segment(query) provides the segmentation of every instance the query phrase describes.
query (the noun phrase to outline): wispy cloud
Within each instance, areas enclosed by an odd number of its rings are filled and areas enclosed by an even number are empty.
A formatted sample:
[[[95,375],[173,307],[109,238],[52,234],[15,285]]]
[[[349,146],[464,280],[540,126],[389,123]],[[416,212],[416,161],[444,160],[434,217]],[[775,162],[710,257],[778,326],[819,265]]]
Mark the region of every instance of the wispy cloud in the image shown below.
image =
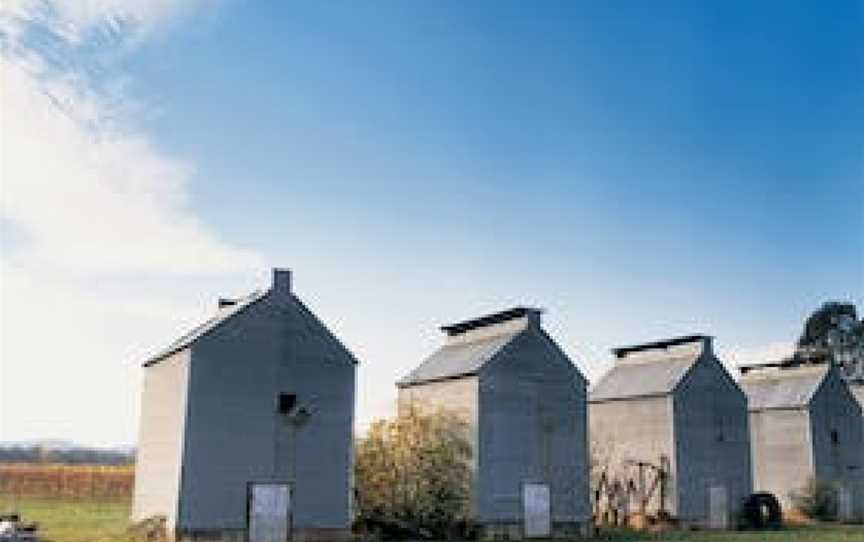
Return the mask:
[[[145,38],[174,20],[197,9],[200,2],[193,0],[84,0],[77,1],[58,0],[6,0],[2,6],[3,32],[15,31],[17,38],[34,26],[39,26],[38,31],[52,33],[59,39],[74,45],[79,45],[97,34],[104,34],[103,38],[113,36],[125,41]]]
[[[115,71],[115,59],[184,13],[190,3],[147,0],[99,0],[67,2],[11,0],[0,7],[0,192],[0,230],[2,241],[0,297],[2,345],[0,439],[51,436],[95,441],[101,438],[133,439],[138,372],[127,356],[139,353],[141,341],[163,335],[170,319],[189,316],[193,308],[177,306],[173,299],[143,294],[136,284],[142,275],[178,287],[174,277],[217,276],[248,272],[263,265],[259,254],[226,242],[197,217],[188,200],[188,187],[195,168],[158,150],[135,120],[148,106],[135,102],[126,91],[126,74]],[[86,424],[104,425],[89,438]],[[114,285],[110,292],[99,285],[106,281]]]
[[[155,150],[144,134],[136,132],[134,120],[123,107],[122,86],[111,85],[112,75],[92,76],[89,72],[105,72],[105,68],[83,61],[75,49],[83,47],[78,41],[91,27],[108,28],[117,35],[111,43],[123,45],[124,20],[136,21],[128,30],[134,37],[136,29],[169,11],[167,2],[123,2],[117,1],[85,2],[73,10],[65,4],[52,12],[44,2],[38,4],[45,13],[5,18],[7,27],[2,69],[2,134],[3,219],[27,241],[10,255],[26,265],[60,268],[87,273],[124,272],[225,272],[248,268],[256,260],[252,253],[222,243],[187,207],[186,188],[192,168]],[[41,30],[56,38],[48,45],[35,36]]]

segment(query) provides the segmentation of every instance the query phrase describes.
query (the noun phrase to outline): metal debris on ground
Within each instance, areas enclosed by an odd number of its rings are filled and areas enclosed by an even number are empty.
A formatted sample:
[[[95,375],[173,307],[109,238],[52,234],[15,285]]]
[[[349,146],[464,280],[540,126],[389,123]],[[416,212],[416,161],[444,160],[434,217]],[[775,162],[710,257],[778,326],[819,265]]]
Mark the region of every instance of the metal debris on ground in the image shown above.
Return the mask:
[[[655,530],[673,526],[675,522],[668,510],[667,503],[669,493],[670,459],[662,454],[658,464],[635,460],[623,460],[614,473],[608,466],[601,475],[594,492],[594,517],[596,525],[613,526],[628,526],[638,529]]]
[[[38,524],[34,522],[23,522],[18,514],[4,514],[0,515],[0,542],[38,542]]]
[[[135,537],[148,541],[161,541],[167,539],[167,522],[165,516],[154,516],[135,523],[129,527],[128,531]]]

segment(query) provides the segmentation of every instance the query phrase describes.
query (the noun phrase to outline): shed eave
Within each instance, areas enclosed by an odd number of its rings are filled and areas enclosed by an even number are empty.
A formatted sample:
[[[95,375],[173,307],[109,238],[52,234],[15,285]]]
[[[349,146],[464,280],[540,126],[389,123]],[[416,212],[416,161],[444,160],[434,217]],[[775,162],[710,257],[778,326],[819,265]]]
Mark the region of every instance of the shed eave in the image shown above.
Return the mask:
[[[591,404],[597,404],[611,402],[619,402],[645,399],[670,397],[674,393],[647,393],[643,394],[631,395],[619,397],[603,397],[596,399],[590,397],[589,394],[588,403]]]
[[[396,384],[397,388],[402,389],[420,386],[428,384],[462,379],[463,378],[471,377],[479,375],[479,371],[472,371],[463,373],[427,379],[406,381],[398,381]]]
[[[304,302],[297,296],[292,294],[292,298],[304,312],[321,326],[333,341],[347,354],[352,365],[356,366],[360,364],[359,360],[349,348],[334,334],[330,330]]]
[[[142,363],[142,367],[146,368],[154,365],[167,358],[184,351],[191,350],[192,344],[187,345],[163,352],[154,357],[153,357]]]
[[[748,413],[753,413],[773,411],[802,411],[806,412],[809,411],[810,405],[790,406],[774,406],[762,407],[748,408]]]
[[[214,330],[219,328],[225,323],[257,303],[269,295],[272,290],[265,290],[252,292],[242,304],[231,312],[222,316],[218,314],[202,323],[197,326],[182,336],[166,349],[148,358],[142,363],[142,367],[146,368],[156,364],[164,359],[184,350],[191,348],[199,339],[208,335]]]

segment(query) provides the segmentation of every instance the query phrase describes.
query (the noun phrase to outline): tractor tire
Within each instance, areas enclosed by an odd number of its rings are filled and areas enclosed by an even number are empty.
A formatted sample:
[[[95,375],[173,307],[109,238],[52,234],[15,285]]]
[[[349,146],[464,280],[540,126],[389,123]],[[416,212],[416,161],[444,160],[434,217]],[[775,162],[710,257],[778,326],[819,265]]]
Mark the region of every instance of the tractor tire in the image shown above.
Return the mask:
[[[742,510],[742,518],[745,528],[758,529],[777,529],[782,527],[782,509],[778,500],[773,494],[765,492],[753,493],[745,500]]]

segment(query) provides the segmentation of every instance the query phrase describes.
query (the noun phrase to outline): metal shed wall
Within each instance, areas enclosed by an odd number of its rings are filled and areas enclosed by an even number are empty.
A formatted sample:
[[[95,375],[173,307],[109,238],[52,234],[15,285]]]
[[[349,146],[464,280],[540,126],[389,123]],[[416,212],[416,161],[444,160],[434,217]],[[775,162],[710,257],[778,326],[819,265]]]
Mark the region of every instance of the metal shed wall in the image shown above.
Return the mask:
[[[742,499],[751,492],[747,403],[745,395],[713,354],[710,338],[696,335],[694,340],[672,347],[654,348],[620,360],[592,391],[589,405],[591,436],[600,460],[607,465],[612,478],[627,479],[632,473],[626,461],[638,461],[659,465],[662,456],[666,456],[670,464],[669,495],[666,502],[667,510],[686,524],[697,526],[721,526],[718,522],[710,525],[709,495],[711,486],[722,486],[726,491],[728,502],[725,525],[731,526]],[[659,492],[655,492],[645,512],[656,515],[660,505]]]
[[[552,523],[585,525],[590,519],[587,437],[586,381],[569,359],[539,326],[531,326],[521,333],[481,369],[480,376],[478,472],[477,484],[479,520],[485,523],[522,522],[521,490],[524,482],[541,482],[550,485]]]
[[[131,517],[134,522],[156,516],[165,516],[169,529],[176,525],[186,413],[189,358],[189,350],[183,350],[170,356],[157,365],[145,371],[142,395],[139,441],[135,469],[135,484]]]
[[[354,388],[354,364],[351,355],[295,297],[270,293],[197,341],[192,348],[189,409],[182,479],[179,528],[188,531],[238,530],[246,527],[247,484],[251,482],[292,482],[292,524],[295,530],[347,529],[350,522],[350,476],[352,445]],[[278,393],[296,394],[298,404],[310,409],[308,421],[298,428],[275,410]]]
[[[833,481],[850,492],[852,499],[852,518],[842,518],[864,521],[864,440],[861,407],[837,371],[830,371],[812,400],[810,408],[810,415],[815,471],[816,478]]]
[[[442,409],[450,413],[457,415],[469,425],[469,435],[472,445],[472,449],[476,450],[477,442],[478,390],[479,382],[477,376],[467,376],[461,378],[432,382],[400,388],[398,392],[398,412],[403,413],[413,408],[426,413]],[[476,454],[471,461],[476,464]]]
[[[591,445],[595,447],[595,454],[602,463],[608,466],[610,475],[617,477],[623,475],[622,462],[633,460],[658,464],[661,456],[666,456],[671,462],[670,490],[676,483],[676,456],[674,442],[673,415],[673,406],[671,395],[598,402],[590,401],[589,406],[589,430]],[[670,491],[667,500],[668,511],[674,515],[677,513],[677,492]],[[647,513],[656,513],[661,505],[658,491],[649,503]]]
[[[790,492],[799,490],[804,484],[809,473],[814,473],[813,446],[811,440],[809,413],[804,409],[774,409],[750,412],[750,420],[754,490],[771,492],[779,499],[785,511],[791,508]]]
[[[864,451],[861,408],[836,369],[830,366],[801,367],[768,370],[745,377],[742,381],[750,396],[751,426],[753,446],[754,476],[757,490],[770,491],[776,495],[787,510],[793,507],[791,494],[804,488],[812,476],[847,488],[852,501],[851,519],[864,520]],[[766,401],[766,397],[786,397],[783,401]]]
[[[676,457],[677,515],[682,522],[708,526],[709,508],[709,491],[712,486],[725,488],[727,499],[727,526],[734,526],[737,515],[744,500],[752,491],[752,478],[750,462],[750,438],[746,396],[715,357],[707,353],[692,368],[676,389],[673,398]]]

